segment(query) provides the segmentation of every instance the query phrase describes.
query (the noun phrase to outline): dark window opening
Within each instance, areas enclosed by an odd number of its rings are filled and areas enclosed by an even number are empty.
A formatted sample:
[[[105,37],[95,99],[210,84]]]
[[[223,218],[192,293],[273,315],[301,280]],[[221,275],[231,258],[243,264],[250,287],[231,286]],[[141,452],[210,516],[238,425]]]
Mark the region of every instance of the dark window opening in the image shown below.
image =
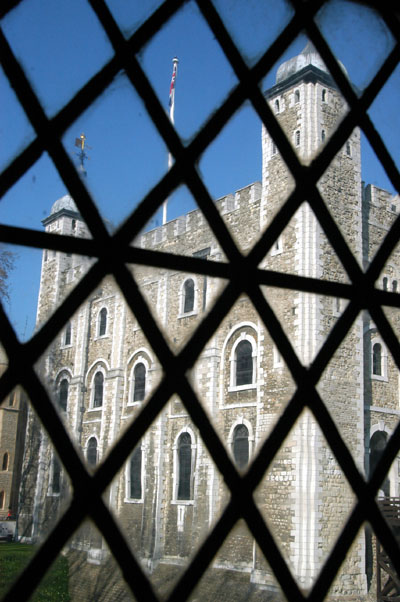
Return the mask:
[[[97,441],[95,437],[91,437],[88,442],[87,451],[87,461],[90,467],[91,466],[95,466],[97,463]]]
[[[102,308],[100,312],[99,321],[99,328],[98,332],[99,336],[103,336],[106,334],[107,326],[107,310],[106,308]]]
[[[191,499],[191,467],[192,463],[191,442],[191,436],[187,433],[182,433],[178,440],[178,483],[177,500],[187,500]]]
[[[60,463],[56,457],[53,457],[52,462],[52,480],[51,489],[53,494],[59,494],[60,492],[61,478],[61,468]]]
[[[238,386],[247,384],[251,384],[253,381],[253,369],[252,346],[250,342],[247,341],[243,341],[238,344],[236,351],[236,385]]]
[[[146,371],[145,367],[143,363],[140,363],[135,366],[134,371],[134,390],[133,401],[141,401],[144,399],[145,395],[146,375]]]
[[[64,344],[66,345],[70,345],[71,343],[71,337],[72,329],[71,324],[69,321],[66,327],[64,340]]]
[[[130,461],[130,490],[129,494],[131,499],[141,499],[142,495],[142,486],[141,482],[142,472],[142,453],[141,446],[139,445],[132,454]]]
[[[3,454],[2,469],[3,471],[7,471],[8,470],[9,460],[9,454],[7,452]]]
[[[94,378],[94,390],[93,407],[101,407],[103,403],[103,391],[104,377],[102,373],[101,372],[97,372]]]
[[[381,376],[382,374],[382,348],[381,344],[377,343],[373,345],[373,374]]]
[[[63,379],[60,383],[59,390],[59,407],[64,411],[68,410],[67,409],[68,395],[69,384],[67,379]]]
[[[194,281],[191,279],[185,281],[184,286],[184,305],[183,312],[185,313],[192,312],[194,309]]]
[[[243,424],[236,426],[233,436],[233,453],[235,462],[238,468],[242,469],[248,464],[249,458],[249,433],[247,427]]]
[[[383,279],[383,290],[386,291],[388,290],[388,279],[389,278],[385,277]]]

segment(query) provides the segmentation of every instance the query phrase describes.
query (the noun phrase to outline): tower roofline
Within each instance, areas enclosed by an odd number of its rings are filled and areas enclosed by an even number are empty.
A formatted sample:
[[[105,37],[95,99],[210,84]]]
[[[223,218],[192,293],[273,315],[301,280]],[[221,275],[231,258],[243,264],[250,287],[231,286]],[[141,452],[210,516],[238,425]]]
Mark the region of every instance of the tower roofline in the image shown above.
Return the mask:
[[[286,90],[302,82],[307,83],[315,83],[319,81],[321,83],[332,88],[337,89],[337,86],[330,74],[310,64],[305,66],[305,67],[291,75],[287,78],[265,91],[264,95],[268,99],[280,94]]]
[[[80,213],[64,207],[55,213],[50,214],[49,216],[42,220],[42,225],[46,226],[61,217],[64,216],[70,217],[74,219],[82,219]]]

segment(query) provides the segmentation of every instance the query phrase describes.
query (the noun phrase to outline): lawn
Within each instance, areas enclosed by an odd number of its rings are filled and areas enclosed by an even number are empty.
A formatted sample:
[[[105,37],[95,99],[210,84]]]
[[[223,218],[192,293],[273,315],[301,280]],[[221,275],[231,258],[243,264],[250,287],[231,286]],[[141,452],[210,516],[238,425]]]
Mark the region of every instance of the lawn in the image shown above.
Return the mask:
[[[0,543],[0,599],[5,595],[14,580],[26,565],[35,552],[35,546],[10,542],[12,543]],[[36,602],[70,602],[68,590],[68,560],[62,556],[59,556],[44,577],[31,599]]]

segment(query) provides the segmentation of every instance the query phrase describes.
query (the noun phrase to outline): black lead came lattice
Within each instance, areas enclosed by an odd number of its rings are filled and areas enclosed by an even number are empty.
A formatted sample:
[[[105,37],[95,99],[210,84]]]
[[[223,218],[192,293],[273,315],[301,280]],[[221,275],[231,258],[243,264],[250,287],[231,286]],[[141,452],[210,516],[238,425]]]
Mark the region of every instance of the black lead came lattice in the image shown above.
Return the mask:
[[[395,189],[400,192],[400,175],[366,112],[400,61],[400,26],[398,12],[382,1],[377,8],[397,42],[375,77],[358,99],[313,20],[324,0],[293,1],[294,15],[286,27],[253,67],[248,68],[210,0],[197,0],[197,4],[240,81],[188,146],[184,147],[168,119],[135,55],[185,2],[165,1],[129,39],[125,41],[104,0],[89,1],[114,49],[114,56],[53,119],[48,119],[6,39],[0,31],[0,52],[2,67],[37,135],[0,175],[0,190],[3,195],[47,151],[92,234],[91,240],[57,236],[28,229],[0,226],[0,241],[82,255],[98,258],[79,284],[28,343],[19,343],[3,309],[0,313],[1,340],[10,362],[0,382],[0,399],[4,399],[16,385],[22,384],[51,439],[74,487],[71,504],[24,573],[7,595],[5,600],[27,599],[64,545],[87,515],[102,533],[136,599],[157,600],[150,584],[129,550],[101,495],[173,393],[180,396],[230,491],[231,499],[216,525],[169,596],[169,600],[186,600],[237,520],[243,517],[271,567],[287,599],[296,601],[305,597],[294,580],[253,500],[254,491],[306,403],[319,424],[358,500],[333,550],[307,598],[320,601],[325,596],[360,526],[368,520],[400,575],[399,547],[373,499],[400,447],[400,426],[394,431],[370,481],[365,483],[315,388],[319,378],[360,311],[367,308],[400,369],[400,345],[383,312],[382,305],[399,307],[400,300],[393,294],[375,289],[375,282],[400,237],[400,217],[394,223],[367,271],[363,274],[320,196],[316,184],[355,127],[361,128],[382,163]],[[108,273],[113,275],[162,364],[165,375],[133,425],[123,434],[95,474],[89,474],[77,454],[33,366],[82,303]],[[247,294],[273,337],[298,388],[244,477],[237,473],[185,375],[191,369],[207,341],[242,293]],[[60,142],[63,133],[101,93],[123,68],[176,161],[172,167],[113,236],[109,235],[94,203]],[[240,253],[196,170],[197,160],[244,101],[249,100],[273,137],[297,185],[258,243],[246,257]],[[309,166],[301,165],[259,89],[259,83],[302,29],[314,44],[348,103],[349,111],[322,151]],[[160,332],[128,268],[127,262],[223,278],[229,281],[213,308],[180,352],[174,355]],[[221,263],[134,248],[129,245],[169,194],[180,184],[185,182],[205,216],[228,261]],[[303,201],[308,200],[351,281],[348,285],[268,272],[257,267]],[[273,313],[260,291],[260,284],[345,298],[350,302],[308,370],[300,364]],[[1,18],[20,2],[12,0],[2,2]]]

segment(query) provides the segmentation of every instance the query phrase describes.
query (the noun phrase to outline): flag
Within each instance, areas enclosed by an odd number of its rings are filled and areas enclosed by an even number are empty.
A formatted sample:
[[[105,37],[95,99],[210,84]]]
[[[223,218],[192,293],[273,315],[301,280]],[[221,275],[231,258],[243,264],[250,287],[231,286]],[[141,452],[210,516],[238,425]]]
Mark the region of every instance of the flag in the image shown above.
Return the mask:
[[[177,68],[177,61],[174,60],[173,67],[173,69],[171,81],[169,93],[169,106],[171,107],[173,103],[174,97],[175,84],[176,80]]]

